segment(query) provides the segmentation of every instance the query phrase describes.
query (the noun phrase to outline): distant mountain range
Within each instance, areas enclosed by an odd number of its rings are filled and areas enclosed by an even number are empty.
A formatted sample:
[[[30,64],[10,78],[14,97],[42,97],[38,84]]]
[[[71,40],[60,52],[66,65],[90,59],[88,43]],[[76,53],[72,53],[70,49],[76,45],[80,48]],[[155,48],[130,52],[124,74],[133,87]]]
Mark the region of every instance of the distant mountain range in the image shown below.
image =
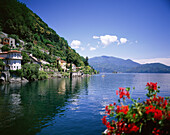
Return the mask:
[[[140,64],[129,59],[126,60],[119,58],[107,56],[100,56],[102,57],[98,57],[90,58],[89,60],[89,64],[94,67],[97,71],[102,72],[116,72],[133,73],[170,73],[170,66],[167,66],[163,64],[159,63],[141,64]]]

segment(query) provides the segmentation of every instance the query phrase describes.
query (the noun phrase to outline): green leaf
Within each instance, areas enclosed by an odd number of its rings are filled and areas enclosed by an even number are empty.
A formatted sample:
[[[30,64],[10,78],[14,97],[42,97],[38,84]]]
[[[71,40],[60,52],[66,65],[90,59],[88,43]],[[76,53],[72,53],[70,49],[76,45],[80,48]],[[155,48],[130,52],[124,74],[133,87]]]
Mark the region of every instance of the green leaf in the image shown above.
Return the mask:
[[[162,123],[162,121],[159,121],[160,126]]]
[[[130,87],[128,87],[127,86],[126,91],[130,91]]]
[[[143,124],[144,123],[141,123],[139,131],[140,134],[142,129]]]
[[[119,104],[120,103],[120,99],[118,99]]]

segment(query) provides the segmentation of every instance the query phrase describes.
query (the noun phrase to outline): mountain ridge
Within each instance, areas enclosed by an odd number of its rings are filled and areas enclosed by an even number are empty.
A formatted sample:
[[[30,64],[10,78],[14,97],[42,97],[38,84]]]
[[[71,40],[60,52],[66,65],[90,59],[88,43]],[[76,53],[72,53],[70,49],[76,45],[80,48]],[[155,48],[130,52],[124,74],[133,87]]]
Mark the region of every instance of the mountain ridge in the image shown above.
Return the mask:
[[[97,70],[101,72],[117,72],[134,73],[170,73],[170,66],[165,65],[161,63],[156,63],[140,64],[130,59],[125,60],[125,59],[115,57],[111,56],[98,56],[89,59],[89,64],[95,68]]]

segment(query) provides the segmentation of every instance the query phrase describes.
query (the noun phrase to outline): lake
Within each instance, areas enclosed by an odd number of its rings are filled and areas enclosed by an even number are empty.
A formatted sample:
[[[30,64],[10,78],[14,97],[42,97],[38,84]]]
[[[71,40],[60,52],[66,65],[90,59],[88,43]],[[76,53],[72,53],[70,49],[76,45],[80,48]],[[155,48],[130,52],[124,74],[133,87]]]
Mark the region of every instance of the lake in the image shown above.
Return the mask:
[[[66,79],[64,78],[39,81],[23,84],[16,84],[0,85],[0,135],[62,135],[100,135],[105,130],[105,126],[102,123],[101,119],[104,114],[106,104],[107,105],[114,102],[117,102],[118,96],[116,96],[116,90],[120,87],[135,87],[135,89],[132,93],[132,98],[136,99],[140,97],[142,102],[145,98],[145,94],[148,92],[144,89],[147,82],[158,82],[158,85],[161,87],[159,95],[164,96],[170,96],[170,74],[131,74],[122,73],[118,74],[105,74],[105,77],[102,77],[102,74],[96,75],[90,77],[80,78]]]

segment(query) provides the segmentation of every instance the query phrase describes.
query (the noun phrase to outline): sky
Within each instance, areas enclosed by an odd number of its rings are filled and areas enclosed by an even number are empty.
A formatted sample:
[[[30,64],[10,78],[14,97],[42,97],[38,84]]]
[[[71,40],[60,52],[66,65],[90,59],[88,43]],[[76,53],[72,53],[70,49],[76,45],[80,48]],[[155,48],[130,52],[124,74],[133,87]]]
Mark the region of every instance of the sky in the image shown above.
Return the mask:
[[[46,23],[48,24],[48,26],[55,30],[57,34],[66,39],[71,47],[77,51],[80,55],[85,57],[88,56],[89,58],[103,55],[117,57],[125,59],[131,59],[142,64],[145,63],[161,62],[162,63],[170,66],[170,0],[19,0],[24,3]]]

